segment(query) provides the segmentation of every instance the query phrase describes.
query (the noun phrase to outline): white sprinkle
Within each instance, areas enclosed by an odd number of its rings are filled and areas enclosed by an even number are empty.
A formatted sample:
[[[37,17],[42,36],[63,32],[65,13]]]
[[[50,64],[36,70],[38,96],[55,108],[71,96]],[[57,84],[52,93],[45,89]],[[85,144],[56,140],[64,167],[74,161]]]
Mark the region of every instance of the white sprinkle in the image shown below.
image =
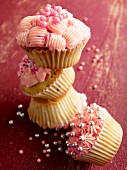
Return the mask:
[[[84,66],[85,64],[85,62],[81,62],[81,65]]]
[[[93,84],[93,89],[96,89],[97,87],[96,83],[94,86]]]
[[[44,131],[44,135],[48,135],[48,132],[46,131]]]
[[[88,18],[86,17],[85,16],[83,20],[86,22],[88,21]]]
[[[35,137],[39,137],[39,134],[35,134]]]
[[[79,70],[83,70],[83,66],[79,66],[78,69]]]
[[[54,141],[53,144],[56,145],[59,143],[56,141]]]
[[[24,113],[20,113],[20,117],[24,117],[25,114]]]
[[[97,47],[95,50],[96,53],[99,53],[100,51]]]
[[[51,149],[47,149],[47,153],[50,153],[51,151]]]
[[[9,120],[9,124],[13,124],[13,120]]]
[[[49,148],[49,144],[45,144],[45,148]]]
[[[62,147],[60,147],[59,146],[58,151],[62,151]]]
[[[19,111],[15,113],[17,114],[16,115],[18,116],[22,113]]]
[[[19,104],[18,107],[20,109],[24,106],[21,104]]]

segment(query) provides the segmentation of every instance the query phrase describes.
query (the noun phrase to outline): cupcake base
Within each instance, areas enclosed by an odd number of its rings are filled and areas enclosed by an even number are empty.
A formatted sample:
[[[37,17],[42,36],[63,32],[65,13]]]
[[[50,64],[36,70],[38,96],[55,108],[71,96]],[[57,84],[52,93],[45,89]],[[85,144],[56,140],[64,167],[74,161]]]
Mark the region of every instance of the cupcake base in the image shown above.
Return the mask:
[[[67,49],[63,51],[59,51],[55,50],[54,51],[50,50],[43,50],[38,48],[22,47],[22,48],[26,53],[32,61],[33,61],[38,65],[46,68],[57,69],[67,68],[72,66],[76,64],[79,60],[81,55],[81,53],[84,47],[88,41],[87,39],[86,41],[84,41],[78,46],[72,49]]]
[[[36,98],[32,97],[30,103],[28,110],[28,112],[30,120],[31,120],[36,123],[40,126],[44,128],[48,128],[52,129],[58,127],[62,127],[70,123],[70,122],[74,116],[81,108],[81,104],[80,105],[77,103],[81,103],[81,97],[73,87],[70,87],[70,88],[67,93],[63,97],[58,99],[59,100],[45,100],[40,98]]]

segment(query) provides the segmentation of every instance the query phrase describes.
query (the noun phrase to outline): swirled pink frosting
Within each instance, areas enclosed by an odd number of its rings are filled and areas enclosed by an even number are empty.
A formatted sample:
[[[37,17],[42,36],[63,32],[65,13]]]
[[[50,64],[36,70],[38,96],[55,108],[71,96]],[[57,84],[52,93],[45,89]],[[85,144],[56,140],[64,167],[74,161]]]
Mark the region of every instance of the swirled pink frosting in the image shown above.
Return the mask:
[[[21,20],[19,27],[19,32],[17,38],[17,42],[20,46],[31,47],[47,47],[51,50],[57,50],[59,51],[64,50],[67,48],[71,49],[82,43],[83,40],[88,41],[91,35],[90,30],[90,28],[88,27],[82,22],[77,19],[74,18],[72,14],[65,9],[64,8],[63,10],[61,6],[55,6],[54,8],[50,5],[49,4],[43,9],[39,9],[41,10],[35,14],[37,15],[31,16],[25,17],[25,18]]]
[[[49,69],[38,66],[27,57],[27,55],[25,55],[22,60],[19,64],[19,69],[17,73],[18,75],[19,78],[20,76],[20,81],[22,85],[24,85],[28,87],[31,87],[39,83],[44,82],[47,76],[48,75],[49,75],[51,70]]]
[[[67,142],[66,140],[67,146],[67,148],[66,153],[72,156],[74,159],[79,160],[85,154],[87,154],[94,144],[102,129],[104,122],[104,120],[101,114],[101,107],[97,105],[95,103],[88,106],[87,106],[85,110],[79,111],[79,112],[73,119],[70,125],[72,128],[71,132],[67,132],[68,140]]]

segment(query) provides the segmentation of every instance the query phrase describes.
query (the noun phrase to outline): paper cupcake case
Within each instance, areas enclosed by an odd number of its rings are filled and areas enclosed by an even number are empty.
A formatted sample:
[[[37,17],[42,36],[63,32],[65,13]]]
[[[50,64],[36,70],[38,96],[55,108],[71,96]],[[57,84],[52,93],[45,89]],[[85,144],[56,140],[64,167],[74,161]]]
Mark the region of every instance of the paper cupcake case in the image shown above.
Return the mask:
[[[80,101],[81,100],[79,95],[73,87],[70,87],[70,88],[66,94],[66,95],[59,99],[55,101],[41,99],[32,97],[30,103],[28,110],[28,112],[30,120],[31,120],[36,123],[40,126],[44,128],[50,128],[52,129],[56,127],[61,127],[70,123],[70,122],[79,108],[78,109],[78,104]]]
[[[46,68],[57,69],[67,68],[72,66],[76,64],[79,61],[82,51],[88,40],[87,40],[85,41],[84,41],[78,46],[72,49],[67,49],[63,51],[59,51],[55,50],[54,51],[50,50],[38,50],[35,48],[26,48],[22,47],[25,52],[26,52],[30,59],[36,63],[38,65]]]
[[[96,140],[92,146],[88,151],[88,152],[80,154],[76,157],[74,156],[73,158],[76,160],[92,163],[96,164],[97,165],[102,166],[110,162],[113,158],[117,152],[120,146],[122,140],[123,132],[121,127],[120,124],[115,121],[112,117],[106,110],[107,109],[101,108],[101,113],[104,123],[103,125],[100,133]]]
[[[25,94],[33,97],[37,97],[45,99],[49,99],[51,100],[56,99],[63,96],[64,95],[65,95],[68,90],[73,83],[75,78],[75,73],[73,68],[71,67],[69,68],[63,69],[62,72],[51,85],[50,83],[50,86],[45,88],[47,89],[45,90],[43,90],[36,94],[30,94],[25,91],[25,88],[23,91]]]

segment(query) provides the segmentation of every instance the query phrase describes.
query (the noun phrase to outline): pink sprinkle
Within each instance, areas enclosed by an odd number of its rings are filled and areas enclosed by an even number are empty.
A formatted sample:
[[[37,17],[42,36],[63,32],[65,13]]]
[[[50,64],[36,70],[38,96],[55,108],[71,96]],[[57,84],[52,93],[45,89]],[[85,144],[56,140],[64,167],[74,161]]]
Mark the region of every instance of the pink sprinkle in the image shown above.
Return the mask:
[[[50,154],[46,154],[46,157],[50,157]]]
[[[60,14],[59,17],[62,21],[63,17],[62,14],[61,16]]]
[[[92,49],[95,49],[97,47],[94,45],[93,44]]]
[[[44,10],[47,12],[50,12],[51,7],[46,6]]]
[[[58,7],[59,6],[55,6],[54,9],[55,10],[57,11]]]
[[[41,143],[44,144],[45,144],[45,141],[43,139]]]
[[[87,22],[88,20],[87,16],[86,18],[85,16],[83,20]]]
[[[19,150],[19,154],[23,154],[23,150]]]
[[[61,14],[63,15],[63,18],[67,18],[67,14],[65,13]]]
[[[41,8],[40,13],[41,15],[45,15],[45,11],[42,9]]]
[[[59,135],[56,133],[54,133],[54,137],[57,137]]]
[[[58,16],[58,15],[57,11],[53,11],[52,14],[54,16]]]
[[[46,11],[45,16],[49,17],[47,16],[50,16],[51,12],[47,12]]]
[[[86,50],[87,52],[91,51],[91,48],[89,46]]]
[[[81,65],[84,66],[85,64],[85,62],[81,62]]]
[[[30,142],[32,140],[34,139],[31,137],[29,137]]]
[[[45,148],[43,151],[43,153],[46,153],[47,152]]]
[[[47,22],[45,21],[40,21],[39,27],[40,26],[44,28],[47,26]]]
[[[70,25],[74,25],[74,21],[73,20],[69,20],[68,23]]]
[[[100,52],[100,51],[97,47],[95,50],[96,53]]]
[[[103,61],[103,59],[102,58],[98,61],[102,63]]]
[[[83,70],[83,66],[79,66],[78,69],[79,70]]]
[[[99,55],[95,55],[95,57],[98,61],[99,59]]]
[[[60,140],[58,140],[58,144],[61,145],[62,143],[62,141]]]
[[[41,161],[41,159],[39,158],[37,158],[37,162],[40,163]]]
[[[56,24],[60,22],[60,18],[58,17],[54,17],[53,19],[53,23]]]
[[[45,6],[51,8],[51,6],[52,5],[48,4]]]
[[[40,19],[42,21],[46,21],[47,19],[43,14]]]
[[[60,6],[59,5],[57,11],[60,12],[62,11],[62,7]]]

